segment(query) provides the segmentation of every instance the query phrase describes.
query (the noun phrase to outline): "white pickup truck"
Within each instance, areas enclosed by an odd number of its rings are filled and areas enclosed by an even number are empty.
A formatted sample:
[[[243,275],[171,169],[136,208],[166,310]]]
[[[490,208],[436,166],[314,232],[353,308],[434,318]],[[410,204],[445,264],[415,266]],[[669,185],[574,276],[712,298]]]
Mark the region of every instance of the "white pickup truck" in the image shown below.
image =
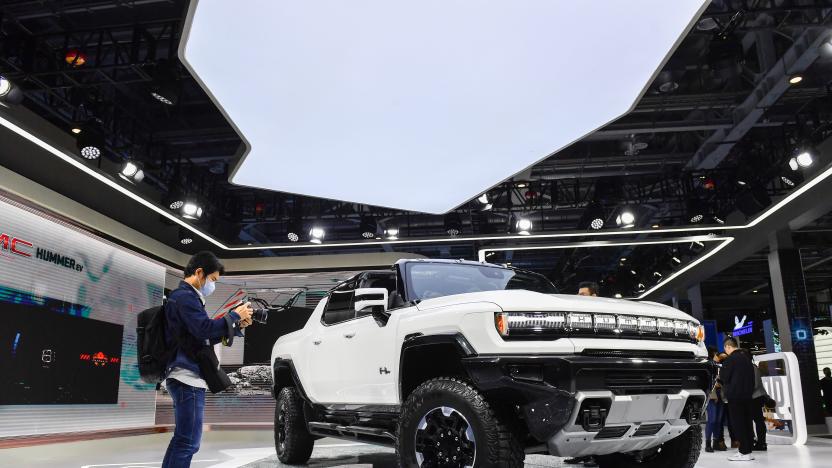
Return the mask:
[[[704,332],[698,321],[678,310],[661,304],[559,294],[546,278],[535,273],[485,263],[422,259],[398,261],[390,270],[363,272],[337,286],[319,303],[303,329],[278,338],[271,355],[276,400],[275,441],[278,458],[285,463],[303,463],[308,460],[317,437],[345,438],[395,447],[402,467],[521,467],[526,453],[546,453],[558,456],[594,456],[601,467],[692,468],[699,456],[704,408],[714,375],[703,344]]]

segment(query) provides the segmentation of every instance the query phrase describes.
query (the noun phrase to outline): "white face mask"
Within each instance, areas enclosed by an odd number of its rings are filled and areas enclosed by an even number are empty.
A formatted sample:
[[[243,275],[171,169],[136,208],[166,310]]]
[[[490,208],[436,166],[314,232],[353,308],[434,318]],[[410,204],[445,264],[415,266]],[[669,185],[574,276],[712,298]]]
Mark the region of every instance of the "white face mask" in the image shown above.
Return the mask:
[[[211,295],[215,290],[216,284],[215,286],[215,281],[206,278],[202,286],[199,290],[203,297],[207,297]]]

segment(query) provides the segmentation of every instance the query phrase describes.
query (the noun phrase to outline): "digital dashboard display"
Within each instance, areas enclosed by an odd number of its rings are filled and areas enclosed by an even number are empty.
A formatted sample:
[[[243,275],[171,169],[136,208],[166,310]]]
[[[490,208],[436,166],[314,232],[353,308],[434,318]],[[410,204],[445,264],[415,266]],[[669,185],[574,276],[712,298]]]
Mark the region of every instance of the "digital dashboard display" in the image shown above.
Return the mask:
[[[46,304],[24,304],[0,303],[0,405],[71,404],[116,404],[118,400],[122,342],[124,327],[117,324],[66,314],[66,310],[77,310],[78,306],[48,299]]]

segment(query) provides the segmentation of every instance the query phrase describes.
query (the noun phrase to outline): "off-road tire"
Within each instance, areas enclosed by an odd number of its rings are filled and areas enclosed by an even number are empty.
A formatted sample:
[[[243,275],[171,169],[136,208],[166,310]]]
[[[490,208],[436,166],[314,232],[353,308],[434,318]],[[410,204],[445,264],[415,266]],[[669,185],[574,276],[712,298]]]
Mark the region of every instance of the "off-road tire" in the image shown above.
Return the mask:
[[[457,378],[441,377],[424,382],[411,393],[403,405],[397,428],[396,452],[401,467],[405,468],[418,467],[416,452],[417,427],[421,419],[437,408],[445,407],[450,408],[462,415],[473,431],[476,449],[474,466],[478,468],[523,468],[525,455],[523,446],[509,428],[510,419],[505,416],[500,417],[478,391],[469,384]]]
[[[303,400],[295,387],[283,387],[278,394],[275,408],[274,431],[275,446],[278,459],[285,464],[304,464],[310,459],[314,445],[314,438],[309,434],[303,411]],[[283,438],[283,443],[281,443],[281,430]]]
[[[700,454],[703,438],[701,425],[693,425],[677,437],[663,444],[658,453],[639,462],[631,454],[614,454],[595,457],[599,468],[694,468]]]

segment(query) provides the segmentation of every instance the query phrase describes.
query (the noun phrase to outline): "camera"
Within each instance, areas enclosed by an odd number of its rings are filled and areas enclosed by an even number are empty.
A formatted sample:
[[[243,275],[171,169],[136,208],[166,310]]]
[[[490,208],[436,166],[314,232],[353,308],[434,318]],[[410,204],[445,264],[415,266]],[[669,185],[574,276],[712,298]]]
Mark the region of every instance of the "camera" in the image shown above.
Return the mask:
[[[262,324],[266,324],[268,320],[269,313],[269,309],[263,308],[253,309],[252,316],[252,320]]]
[[[252,321],[262,324],[266,324],[268,320],[270,310],[273,308],[268,302],[262,299],[250,297],[242,301],[249,303],[252,309]]]

